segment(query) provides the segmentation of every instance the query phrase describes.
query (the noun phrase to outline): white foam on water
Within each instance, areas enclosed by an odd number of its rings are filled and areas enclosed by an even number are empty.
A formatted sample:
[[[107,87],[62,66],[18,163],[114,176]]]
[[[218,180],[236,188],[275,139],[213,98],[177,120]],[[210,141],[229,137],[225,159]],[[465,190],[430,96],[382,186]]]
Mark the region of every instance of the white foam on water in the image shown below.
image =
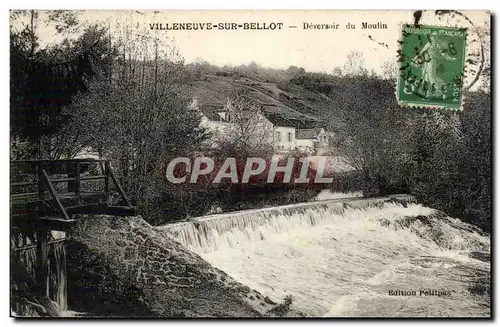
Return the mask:
[[[328,189],[325,189],[320,191],[320,192],[315,198],[316,201],[328,200],[337,199],[355,198],[359,198],[363,197],[363,196],[362,192],[356,191],[358,192],[333,192]]]
[[[472,279],[480,272],[489,273],[489,264],[467,257],[470,251],[489,252],[490,240],[472,227],[455,219],[439,216],[437,211],[418,205],[404,206],[392,203],[362,208],[345,208],[341,202],[318,206],[304,207],[299,206],[280,211],[265,210],[200,218],[195,221],[164,226],[160,228],[212,264],[242,283],[277,301],[281,301],[285,295],[292,295],[295,307],[310,316],[481,316],[489,314],[489,308],[467,291]],[[389,290],[429,290],[450,290],[450,296],[389,296]]]

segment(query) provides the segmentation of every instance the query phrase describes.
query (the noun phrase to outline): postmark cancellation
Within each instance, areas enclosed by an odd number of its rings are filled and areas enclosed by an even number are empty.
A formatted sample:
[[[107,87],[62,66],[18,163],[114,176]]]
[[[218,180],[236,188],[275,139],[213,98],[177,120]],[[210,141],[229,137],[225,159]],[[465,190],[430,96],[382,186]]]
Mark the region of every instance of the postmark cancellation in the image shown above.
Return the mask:
[[[417,25],[403,25],[401,33],[400,48],[398,52],[399,70],[396,93],[399,105],[405,107],[416,107],[442,109],[461,110],[463,106],[463,87],[466,47],[467,30],[463,28]]]

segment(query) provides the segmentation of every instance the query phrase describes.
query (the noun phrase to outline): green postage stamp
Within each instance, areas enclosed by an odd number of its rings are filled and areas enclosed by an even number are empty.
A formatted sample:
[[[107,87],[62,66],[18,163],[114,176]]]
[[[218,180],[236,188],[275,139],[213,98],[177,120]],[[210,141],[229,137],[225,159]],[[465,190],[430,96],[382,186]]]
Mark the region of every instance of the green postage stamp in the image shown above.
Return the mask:
[[[399,54],[399,72],[396,92],[399,105],[408,107],[441,108],[457,110],[461,110],[463,105],[462,92],[466,51],[466,29],[462,28],[439,27],[435,26],[422,26],[403,25]]]

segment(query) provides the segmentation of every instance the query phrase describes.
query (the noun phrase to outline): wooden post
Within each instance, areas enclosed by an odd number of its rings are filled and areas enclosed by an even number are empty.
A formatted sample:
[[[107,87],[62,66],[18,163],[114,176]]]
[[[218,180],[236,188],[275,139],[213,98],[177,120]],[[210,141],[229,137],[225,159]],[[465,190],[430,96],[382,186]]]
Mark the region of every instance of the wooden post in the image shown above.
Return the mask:
[[[36,166],[38,181],[38,197],[40,201],[41,201],[37,206],[37,213],[38,217],[44,216],[45,211],[46,209],[41,202],[46,199],[45,198],[45,182],[43,172],[43,166],[41,162],[38,162]]]
[[[67,245],[66,242],[63,246],[64,248],[62,254],[61,261],[62,277],[60,281],[61,285],[59,286],[61,290],[61,296],[59,301],[59,305],[61,310],[67,310],[67,294],[68,290],[67,283]]]
[[[70,219],[60,200],[57,195],[56,191],[54,187],[50,181],[47,172],[43,169],[42,168],[42,173],[44,180],[44,181],[47,185],[49,189],[49,192],[52,197],[60,210],[62,212],[64,219],[68,220]]]
[[[42,297],[48,296],[48,280],[49,274],[48,257],[48,243],[47,245],[48,237],[48,229],[42,229],[37,232],[37,266],[36,277],[39,294]]]
[[[80,171],[80,163],[78,162],[76,163],[75,174],[75,179],[76,177],[75,186],[75,192],[77,196],[77,201],[79,206],[81,203],[81,190]]]
[[[43,171],[42,162],[38,163],[36,167],[37,171],[38,183],[38,195],[40,200],[44,200],[45,196],[45,187]]]
[[[109,187],[110,183],[110,166],[109,161],[105,161],[104,171],[104,175],[106,176],[104,180],[104,189],[106,200],[106,205],[109,205],[110,197],[110,191]]]
[[[122,187],[119,183],[118,180],[111,169],[110,168],[109,173],[114,184],[117,187],[118,191],[122,198],[125,202],[127,206],[132,207],[132,205],[130,201],[126,195]]]
[[[80,200],[80,175],[80,167],[79,162],[75,162],[77,163],[68,163],[66,167],[67,171],[67,174],[68,178],[73,178],[76,180],[71,180],[67,182],[68,192],[73,193],[78,196],[78,203]]]

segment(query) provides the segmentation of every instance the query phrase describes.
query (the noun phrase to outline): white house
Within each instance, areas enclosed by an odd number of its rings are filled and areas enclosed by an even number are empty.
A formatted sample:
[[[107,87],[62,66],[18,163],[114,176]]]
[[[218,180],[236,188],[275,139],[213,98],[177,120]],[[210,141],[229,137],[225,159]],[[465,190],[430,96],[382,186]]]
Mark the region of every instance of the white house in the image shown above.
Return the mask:
[[[323,128],[313,128],[311,129],[301,129],[297,130],[296,141],[298,149],[309,154],[314,153],[318,154],[322,154],[326,150],[328,143],[328,135]]]
[[[322,146],[327,143],[325,129],[314,129],[310,127],[315,125],[316,121],[307,121],[295,119],[288,119],[279,115],[260,113],[255,121],[259,123],[263,128],[272,130],[270,134],[272,144],[276,153],[284,153],[297,150],[301,150],[305,151],[311,148],[311,154],[315,148],[315,144]],[[230,132],[232,120],[231,111],[226,106],[224,107],[213,105],[202,105],[199,109],[202,114],[202,125],[217,135],[226,132]],[[304,135],[308,135],[311,132],[301,132],[303,131],[314,131],[314,137],[310,138],[309,135],[305,139]],[[194,105],[198,106],[195,99]]]
[[[299,150],[305,150],[305,148],[301,149],[299,136],[302,130],[311,129],[316,125],[317,121],[294,118],[287,118],[280,115],[267,114],[266,117],[273,125],[274,135],[274,148],[277,153],[294,151]]]
[[[211,131],[223,131],[227,128],[230,121],[230,117],[228,112],[220,108],[214,108],[215,110],[202,110],[201,125],[205,127]]]
[[[297,149],[296,136],[296,128],[288,126],[281,126],[273,125],[273,129],[274,135],[273,141],[274,149],[278,151],[289,151]]]

